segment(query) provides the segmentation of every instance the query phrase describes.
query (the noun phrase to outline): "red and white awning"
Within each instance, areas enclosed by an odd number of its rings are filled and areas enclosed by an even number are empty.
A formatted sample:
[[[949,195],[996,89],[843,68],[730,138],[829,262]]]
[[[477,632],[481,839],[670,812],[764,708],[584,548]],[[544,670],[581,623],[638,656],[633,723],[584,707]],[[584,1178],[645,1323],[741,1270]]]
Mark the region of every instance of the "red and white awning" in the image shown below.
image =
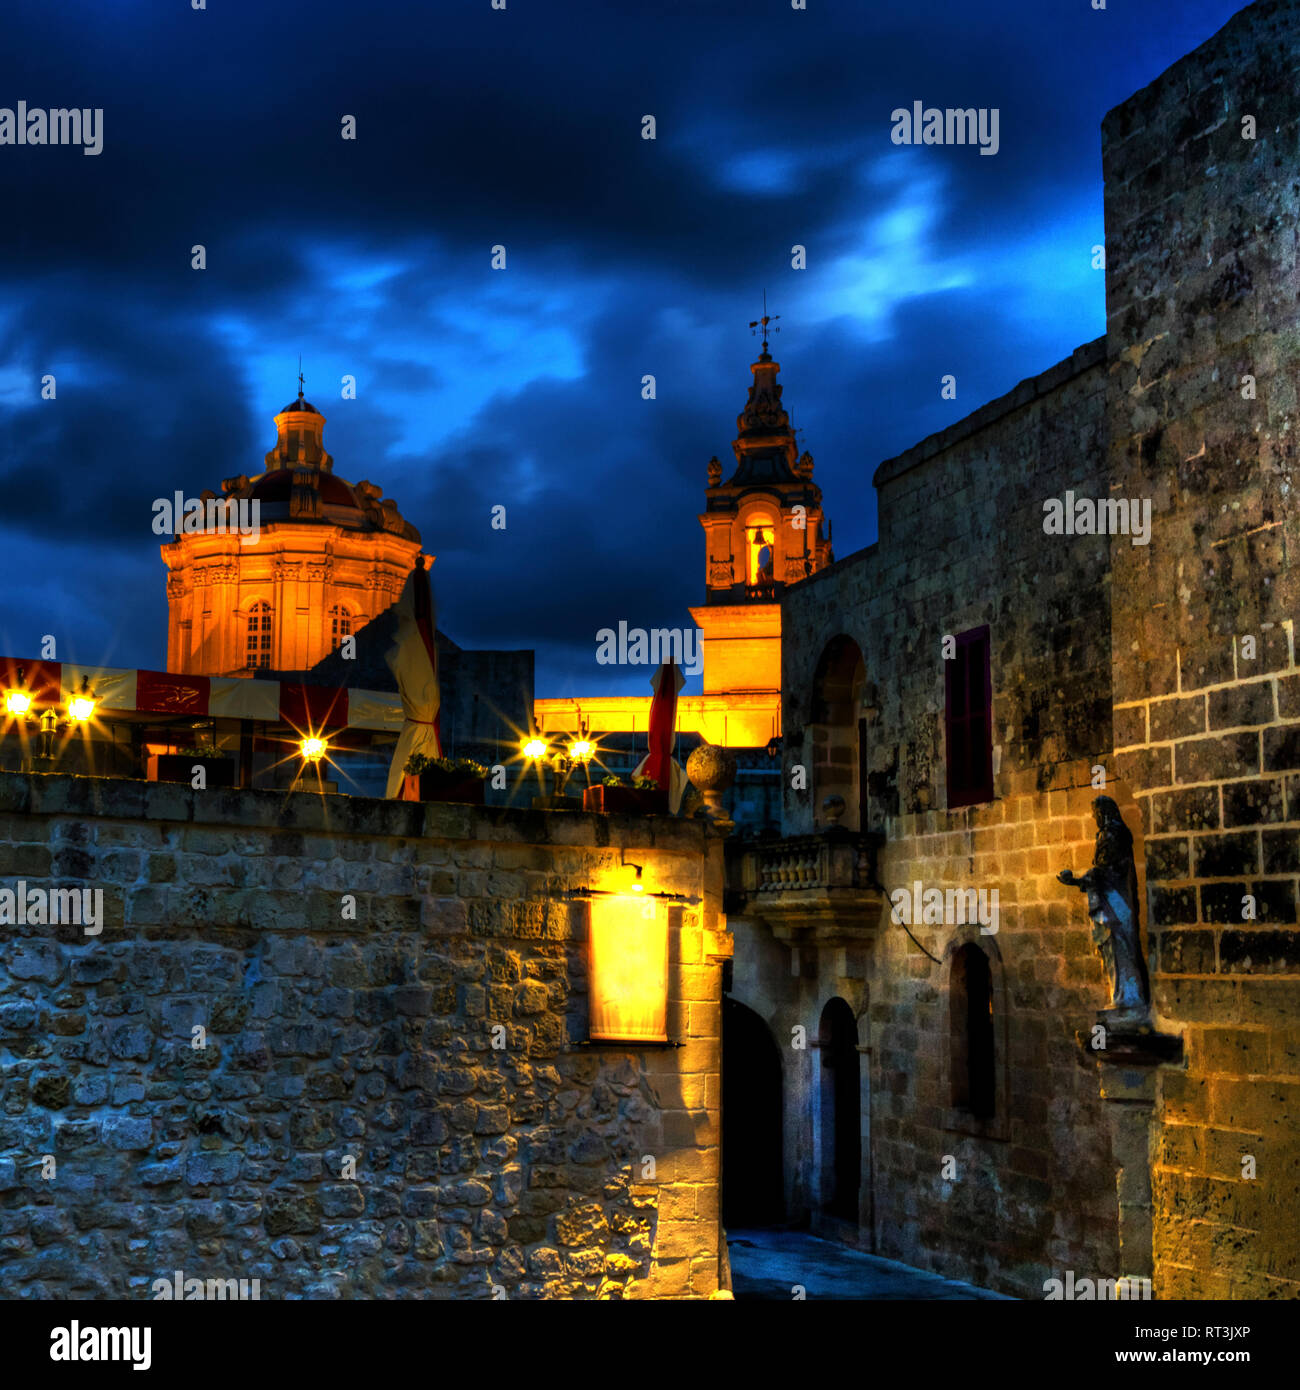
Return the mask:
[[[0,657],[0,693],[22,688],[32,697],[33,710],[52,705],[64,706],[81,691],[87,677],[99,711],[257,720],[317,731],[346,728],[399,732],[404,722],[400,697],[394,693],[314,686],[298,682],[276,682],[245,678],[212,677]]]

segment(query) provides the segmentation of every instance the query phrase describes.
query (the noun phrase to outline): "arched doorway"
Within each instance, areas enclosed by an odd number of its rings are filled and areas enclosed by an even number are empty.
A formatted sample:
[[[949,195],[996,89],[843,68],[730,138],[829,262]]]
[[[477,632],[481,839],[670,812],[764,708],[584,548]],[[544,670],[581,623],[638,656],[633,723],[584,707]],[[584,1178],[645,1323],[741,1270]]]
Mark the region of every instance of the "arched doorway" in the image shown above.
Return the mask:
[[[830,1000],[822,1012],[819,1030],[820,1073],[820,1209],[825,1215],[857,1225],[860,1217],[861,1187],[861,1098],[857,1024],[851,1009],[844,999],[837,997]]]
[[[760,1014],[727,995],[722,1003],[722,1222],[729,1229],[777,1224],[784,1219],[782,1092],[782,1065],[778,1048]]]
[[[867,828],[866,800],[867,782],[866,755],[866,723],[862,707],[862,697],[865,686],[865,666],[861,651],[852,639],[842,635],[832,639],[821,654],[814,677],[811,727],[813,738],[813,807],[816,824],[824,823],[822,804],[827,795],[838,794],[845,800],[845,810],[838,824],[852,830]]]

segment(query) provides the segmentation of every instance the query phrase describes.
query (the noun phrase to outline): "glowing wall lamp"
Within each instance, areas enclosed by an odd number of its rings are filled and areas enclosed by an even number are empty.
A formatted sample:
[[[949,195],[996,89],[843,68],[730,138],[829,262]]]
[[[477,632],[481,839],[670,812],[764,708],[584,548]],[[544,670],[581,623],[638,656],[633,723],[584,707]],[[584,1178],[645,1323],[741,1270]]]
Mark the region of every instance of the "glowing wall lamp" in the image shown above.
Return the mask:
[[[16,672],[16,686],[6,690],[4,696],[4,711],[9,717],[24,723],[28,722],[29,715],[34,720],[35,716],[31,714],[32,696],[25,687],[25,667],[19,666]]]
[[[4,691],[3,706],[5,714],[20,726],[39,725],[38,757],[50,761],[54,755],[55,736],[61,724],[85,729],[93,721],[99,698],[91,686],[89,676],[84,674],[80,689],[68,697],[65,707],[65,715],[61,718],[54,708],[47,706],[38,713],[33,709],[33,696],[24,685],[25,675],[23,667],[17,669],[17,686]]]
[[[328,747],[327,741],[318,737],[311,736],[300,739],[300,754],[305,762],[318,762],[326,754]]]
[[[534,806],[555,809],[580,809],[580,800],[566,796],[567,784],[576,768],[583,767],[590,786],[590,763],[598,754],[598,746],[590,737],[589,723],[579,717],[579,730],[565,744],[563,734],[553,748],[534,720],[531,732],[522,740],[521,750],[526,761],[537,768],[543,792],[545,788],[545,769],[549,765],[552,775],[552,793],[534,798]]]
[[[589,971],[589,1036],[592,1041],[647,1044],[668,1042],[669,925],[667,900],[658,895],[644,893],[640,866],[633,866],[637,873],[630,892],[594,893],[590,899]]]
[[[95,710],[97,699],[90,685],[88,676],[83,676],[82,688],[69,699],[67,707],[70,720],[75,723],[84,724],[91,720]]]

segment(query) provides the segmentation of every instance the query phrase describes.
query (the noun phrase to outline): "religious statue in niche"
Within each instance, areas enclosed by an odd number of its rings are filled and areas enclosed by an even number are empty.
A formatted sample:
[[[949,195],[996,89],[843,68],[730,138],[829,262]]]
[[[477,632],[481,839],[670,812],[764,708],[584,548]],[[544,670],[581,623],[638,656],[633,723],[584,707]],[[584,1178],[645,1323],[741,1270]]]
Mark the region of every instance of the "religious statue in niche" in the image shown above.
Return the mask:
[[[1141,946],[1136,874],[1132,837],[1113,799],[1104,795],[1094,798],[1093,809],[1098,829],[1092,868],[1078,878],[1068,868],[1058,874],[1059,882],[1085,891],[1092,924],[1092,938],[1102,958],[1110,989],[1110,1003],[1100,1017],[1112,1024],[1141,1025],[1149,1021],[1150,999],[1149,981]]]

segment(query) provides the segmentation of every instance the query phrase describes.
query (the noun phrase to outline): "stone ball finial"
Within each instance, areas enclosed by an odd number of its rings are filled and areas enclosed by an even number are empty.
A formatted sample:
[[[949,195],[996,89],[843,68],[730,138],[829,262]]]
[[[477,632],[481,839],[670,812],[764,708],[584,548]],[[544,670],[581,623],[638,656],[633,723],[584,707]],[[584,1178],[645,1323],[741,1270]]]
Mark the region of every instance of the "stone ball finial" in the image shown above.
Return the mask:
[[[692,751],[687,760],[687,773],[693,784],[703,792],[712,790],[723,791],[733,785],[736,769],[736,760],[733,751],[721,745],[702,743]]]
[[[733,784],[736,774],[736,758],[731,749],[718,745],[702,743],[688,756],[686,769],[690,782],[703,794],[705,815],[721,829],[730,829],[733,824],[727,815],[723,802],[723,795]]]

